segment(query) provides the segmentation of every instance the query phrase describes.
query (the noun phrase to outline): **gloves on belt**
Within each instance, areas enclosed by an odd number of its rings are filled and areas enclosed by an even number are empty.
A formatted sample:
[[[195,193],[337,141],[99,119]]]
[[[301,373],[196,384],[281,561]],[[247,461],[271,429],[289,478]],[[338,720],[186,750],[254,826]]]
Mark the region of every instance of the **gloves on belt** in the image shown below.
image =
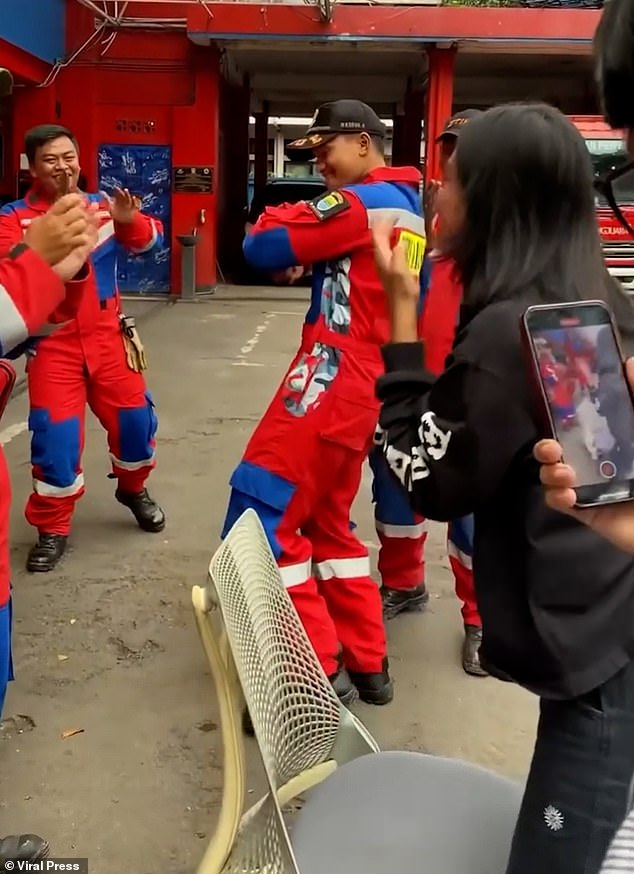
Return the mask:
[[[132,371],[141,372],[147,368],[147,359],[145,351],[137,330],[134,317],[128,317],[121,315],[120,320],[128,366]]]

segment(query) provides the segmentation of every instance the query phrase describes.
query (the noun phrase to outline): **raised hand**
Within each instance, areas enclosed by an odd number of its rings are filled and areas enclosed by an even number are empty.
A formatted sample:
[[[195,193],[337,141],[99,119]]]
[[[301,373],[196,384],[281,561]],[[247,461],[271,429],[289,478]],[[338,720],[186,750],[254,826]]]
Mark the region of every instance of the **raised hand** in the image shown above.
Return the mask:
[[[132,222],[141,204],[139,199],[130,193],[129,189],[121,189],[116,187],[113,196],[108,199],[109,201],[110,212],[113,220],[123,224],[128,224]]]
[[[420,280],[418,274],[412,271],[408,265],[404,243],[398,242],[393,246],[394,227],[389,221],[375,225],[372,232],[374,247],[375,262],[379,276],[384,289],[393,304],[396,299],[418,302],[420,294]]]
[[[63,259],[53,265],[53,269],[63,281],[67,282],[75,277],[84,265],[98,241],[98,220],[97,216],[98,204],[93,203],[88,206],[85,211],[87,224],[83,242],[75,248]]]

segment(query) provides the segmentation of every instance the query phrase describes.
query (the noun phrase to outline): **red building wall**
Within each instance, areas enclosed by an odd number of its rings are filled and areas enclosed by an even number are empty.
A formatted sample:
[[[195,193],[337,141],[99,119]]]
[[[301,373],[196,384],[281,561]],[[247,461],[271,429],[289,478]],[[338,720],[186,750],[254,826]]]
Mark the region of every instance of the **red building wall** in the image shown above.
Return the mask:
[[[97,150],[101,143],[161,145],[171,145],[173,165],[212,165],[217,178],[218,147],[219,61],[215,49],[200,49],[192,44],[184,33],[142,33],[120,32],[102,57],[103,45],[98,41],[68,67],[61,70],[51,85],[45,88],[21,88],[13,98],[12,151],[14,163],[22,150],[24,133],[33,125],[48,122],[58,122],[72,128],[79,140],[82,168],[87,177],[89,189],[95,190],[97,183]],[[205,210],[206,222],[199,230],[200,241],[197,247],[197,282],[204,287],[216,283],[216,234],[217,196],[215,190],[211,194],[172,193],[172,290],[180,292],[180,246],[175,239],[176,234],[190,233],[197,223],[201,210]],[[92,30],[94,18],[77,4],[69,5],[68,38],[70,52],[77,48]]]

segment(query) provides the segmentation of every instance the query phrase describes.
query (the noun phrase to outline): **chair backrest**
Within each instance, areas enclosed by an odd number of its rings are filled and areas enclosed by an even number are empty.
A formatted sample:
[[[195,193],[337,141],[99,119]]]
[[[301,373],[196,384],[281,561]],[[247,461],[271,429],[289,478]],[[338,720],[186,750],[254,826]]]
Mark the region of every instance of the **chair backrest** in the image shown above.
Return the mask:
[[[270,784],[274,792],[303,773],[329,760],[338,739],[342,707],[319,663],[283,584],[264,531],[256,513],[249,508],[237,521],[211,560],[209,571],[223,619],[229,643]],[[365,753],[373,750],[371,739],[366,744]]]
[[[221,870],[221,874],[300,874],[280,807],[274,793],[271,792],[246,813],[240,824],[240,828],[230,854]],[[198,874],[217,874],[216,870],[199,870]]]

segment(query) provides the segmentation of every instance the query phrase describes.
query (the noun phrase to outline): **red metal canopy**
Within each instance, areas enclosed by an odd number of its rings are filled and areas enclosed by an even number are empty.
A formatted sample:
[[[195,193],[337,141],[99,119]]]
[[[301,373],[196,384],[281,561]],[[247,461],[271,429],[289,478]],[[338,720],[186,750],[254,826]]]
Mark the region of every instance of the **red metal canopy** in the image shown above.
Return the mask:
[[[240,3],[231,2],[192,6],[187,9],[187,22],[189,37],[198,41],[203,38],[214,40],[254,37],[267,38],[334,39],[356,41],[367,39],[390,40],[406,40],[419,39],[426,42],[476,41],[590,43],[600,17],[600,10],[461,7],[453,6],[381,6],[336,5],[332,22],[321,21],[318,9],[307,5]]]
[[[43,81],[50,72],[51,66],[28,52],[5,40],[0,37],[0,65],[10,70],[16,80],[37,84]]]

